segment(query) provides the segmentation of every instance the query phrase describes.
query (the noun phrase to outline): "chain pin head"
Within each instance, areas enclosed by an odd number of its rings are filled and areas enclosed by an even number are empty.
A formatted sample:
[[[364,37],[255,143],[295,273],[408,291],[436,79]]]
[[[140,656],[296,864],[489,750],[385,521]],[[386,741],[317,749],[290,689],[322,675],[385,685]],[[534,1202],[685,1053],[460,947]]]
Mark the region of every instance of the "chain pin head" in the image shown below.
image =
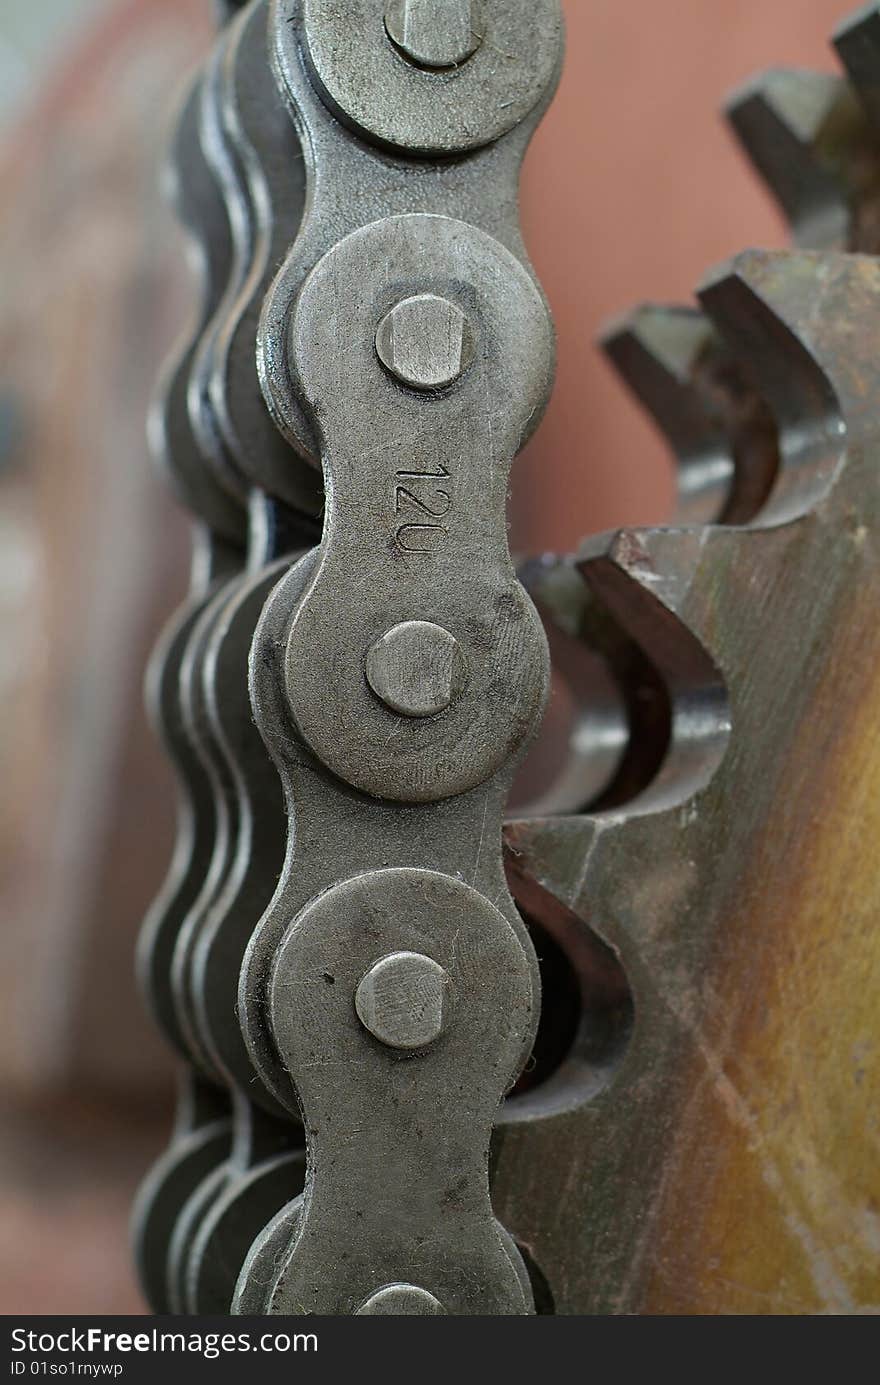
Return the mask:
[[[483,41],[482,18],[477,0],[389,0],[385,13],[385,26],[388,36],[402,54],[415,65],[430,69],[452,68],[462,65],[477,51]]]
[[[355,1007],[360,1021],[373,1036],[389,1047],[412,1050],[422,1048],[439,1038],[445,1027],[447,1016],[448,976],[444,969],[431,958],[419,953],[399,951],[382,958],[372,966],[359,983],[355,996]]]
[[[375,341],[377,354],[385,367],[398,381],[420,390],[434,390],[450,385],[460,376],[474,357],[474,338],[472,328],[466,316],[455,303],[434,294],[421,294],[403,300],[388,312],[379,324]]]
[[[393,627],[373,643],[366,655],[365,670],[368,683],[375,695],[391,710],[408,717],[427,717],[443,711],[462,690],[466,676],[465,660],[457,640],[446,630],[430,622],[408,621]]]
[[[357,1311],[355,1315],[441,1315],[445,1312],[438,1299],[427,1291],[416,1286],[403,1283],[399,1283],[386,1286],[371,1295]]]

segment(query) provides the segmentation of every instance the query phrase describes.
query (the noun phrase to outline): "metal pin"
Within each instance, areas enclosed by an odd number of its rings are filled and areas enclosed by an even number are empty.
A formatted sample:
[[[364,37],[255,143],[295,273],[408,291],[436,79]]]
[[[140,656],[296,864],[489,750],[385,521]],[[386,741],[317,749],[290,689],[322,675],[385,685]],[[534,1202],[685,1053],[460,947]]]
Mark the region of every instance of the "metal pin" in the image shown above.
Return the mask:
[[[459,307],[447,299],[431,294],[423,294],[402,300],[380,321],[375,340],[377,353],[384,367],[401,382],[422,390],[438,389],[453,383],[470,363],[474,354],[474,336],[468,319]]]
[[[398,1283],[385,1286],[369,1297],[354,1315],[440,1315],[446,1313],[438,1299],[425,1290],[413,1285],[402,1283]]]
[[[355,1009],[364,1027],[376,1038],[390,1047],[405,1049],[420,1049],[440,1038],[447,1022],[448,975],[438,963],[423,954],[401,950],[386,956],[373,965],[359,983],[355,996]]]
[[[365,668],[367,680],[373,692],[387,707],[405,716],[424,717],[436,714],[448,707],[462,689],[466,680],[466,664],[458,642],[447,630],[430,622],[408,621],[391,628],[371,646],[366,655]]]
[[[385,26],[388,36],[403,55],[418,66],[433,69],[456,67],[466,62],[481,45],[483,37],[482,15],[477,0],[390,0],[385,12]]]

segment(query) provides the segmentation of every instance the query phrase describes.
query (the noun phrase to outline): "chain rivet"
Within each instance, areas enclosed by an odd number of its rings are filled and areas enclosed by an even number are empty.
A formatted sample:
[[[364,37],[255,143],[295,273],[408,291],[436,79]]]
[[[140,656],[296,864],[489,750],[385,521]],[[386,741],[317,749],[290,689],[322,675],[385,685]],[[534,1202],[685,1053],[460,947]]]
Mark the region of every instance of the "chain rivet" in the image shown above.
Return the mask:
[[[370,968],[359,983],[355,996],[355,1007],[359,1018],[367,1031],[387,1046],[402,1049],[420,1049],[438,1039],[445,1028],[448,1006],[448,976],[443,967],[432,959],[420,953],[401,951],[384,956]]]
[[[455,637],[442,627],[426,621],[407,621],[393,627],[374,642],[366,654],[365,671],[370,688],[388,708],[408,717],[427,717],[443,711],[461,691],[466,680],[466,666],[463,654]]]
[[[403,299],[385,315],[378,327],[375,340],[377,354],[385,367],[398,381],[420,390],[438,389],[453,383],[469,365],[474,356],[474,335],[468,319],[456,304],[442,297],[427,293]]]
[[[465,63],[477,50],[483,41],[482,16],[477,0],[389,0],[385,13],[385,28],[390,39],[404,56],[416,65],[431,69],[451,68]]]
[[[355,1315],[445,1315],[445,1311],[437,1298],[424,1289],[406,1283],[398,1283],[385,1286],[370,1296],[357,1311]]]

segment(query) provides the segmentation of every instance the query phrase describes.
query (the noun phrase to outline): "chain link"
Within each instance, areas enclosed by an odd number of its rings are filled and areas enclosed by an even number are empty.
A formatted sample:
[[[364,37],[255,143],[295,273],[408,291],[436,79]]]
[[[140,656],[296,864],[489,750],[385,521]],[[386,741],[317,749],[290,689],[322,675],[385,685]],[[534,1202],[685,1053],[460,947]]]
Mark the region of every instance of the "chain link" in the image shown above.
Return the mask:
[[[319,5],[255,0],[229,22],[183,108],[176,148],[177,206],[205,261],[203,307],[195,330],[166,371],[152,433],[179,493],[197,518],[207,559],[195,565],[191,598],[158,648],[151,677],[157,722],[180,771],[181,803],[176,859],[141,935],[141,974],[155,1016],[190,1068],[171,1145],[140,1194],[136,1233],[143,1282],[157,1311],[230,1311],[284,1312],[529,1312],[532,1292],[519,1252],[491,1214],[487,1165],[493,1119],[533,1046],[540,992],[534,949],[506,887],[501,858],[501,815],[514,768],[541,717],[549,664],[542,627],[511,566],[504,524],[508,469],[550,396],[553,334],[517,229],[516,182],[523,151],[559,74],[562,29],[557,0],[485,6],[453,63],[423,62],[413,45],[451,42],[461,17],[437,11],[386,16],[382,4]],[[323,538],[309,546],[323,504]]]

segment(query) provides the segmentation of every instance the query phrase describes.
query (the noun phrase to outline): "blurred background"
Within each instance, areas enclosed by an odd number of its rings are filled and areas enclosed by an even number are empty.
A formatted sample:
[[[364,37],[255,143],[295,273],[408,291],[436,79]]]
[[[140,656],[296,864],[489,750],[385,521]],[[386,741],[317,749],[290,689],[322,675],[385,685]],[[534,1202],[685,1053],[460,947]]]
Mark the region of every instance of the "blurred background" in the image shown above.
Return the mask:
[[[144,665],[161,624],[185,591],[189,529],[148,460],[143,421],[157,369],[187,314],[190,297],[181,237],[159,199],[158,168],[178,89],[212,40],[212,8],[208,0],[4,0],[0,9],[0,798],[0,1313],[142,1312],[129,1261],[126,1221],[136,1183],[167,1138],[172,1067],[135,994],[132,956],[139,921],[165,870],[174,829],[170,771],[144,722],[141,689]],[[587,531],[663,520],[673,503],[671,461],[592,344],[602,321],[640,300],[686,301],[707,268],[747,245],[784,244],[782,222],[740,158],[717,110],[728,91],[755,70],[777,64],[835,69],[826,35],[854,7],[849,0],[563,0],[568,21],[568,61],[560,93],[531,148],[523,179],[526,239],[556,315],[560,359],[557,388],[547,418],[514,472],[513,543],[521,551],[574,546]]]

